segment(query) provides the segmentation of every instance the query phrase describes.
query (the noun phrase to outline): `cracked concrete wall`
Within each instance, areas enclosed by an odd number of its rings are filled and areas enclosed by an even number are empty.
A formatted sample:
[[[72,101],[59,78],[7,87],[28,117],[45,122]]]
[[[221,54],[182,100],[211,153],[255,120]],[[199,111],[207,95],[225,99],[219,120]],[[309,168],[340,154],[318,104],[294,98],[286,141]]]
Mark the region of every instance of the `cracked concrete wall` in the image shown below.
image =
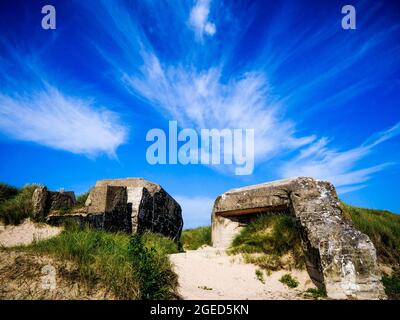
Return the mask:
[[[96,187],[109,186],[114,186],[125,187],[127,191],[127,204],[131,219],[132,233],[137,232],[141,233],[147,230],[167,236],[176,241],[180,239],[181,232],[183,227],[183,221],[181,212],[181,208],[178,202],[172,197],[158,184],[139,178],[125,178],[121,179],[100,180],[96,182]]]
[[[51,211],[55,210],[59,210],[70,209],[76,204],[76,200],[74,192],[70,191],[61,191],[57,192],[53,191],[49,191],[46,186],[42,186],[36,188],[33,193],[32,198],[32,214],[35,219],[42,219],[46,218]]]
[[[215,247],[228,247],[233,239],[241,231],[241,226],[232,217],[258,212],[285,210],[296,217],[301,234],[306,261],[306,266],[312,280],[320,288],[325,289],[329,297],[337,299],[355,298],[360,299],[377,299],[385,297],[380,279],[381,277],[377,262],[375,249],[368,236],[355,229],[350,221],[346,220],[343,214],[334,186],[330,183],[302,177],[277,181],[231,190],[218,197],[215,202],[212,214],[212,242]]]

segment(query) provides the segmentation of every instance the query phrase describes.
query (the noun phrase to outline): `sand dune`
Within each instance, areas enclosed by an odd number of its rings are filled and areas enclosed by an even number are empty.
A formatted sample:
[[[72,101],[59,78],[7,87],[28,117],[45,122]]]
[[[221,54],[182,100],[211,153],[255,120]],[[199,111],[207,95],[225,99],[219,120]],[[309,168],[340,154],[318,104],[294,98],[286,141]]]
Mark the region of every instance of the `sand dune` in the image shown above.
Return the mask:
[[[7,225],[9,226],[0,225],[0,247],[11,247],[19,245],[27,245],[31,243],[35,240],[41,240],[49,238],[58,235],[62,230],[62,228],[49,226],[49,225],[33,223],[30,219],[26,219],[23,223],[17,226]]]
[[[308,288],[314,287],[306,271],[296,270],[290,271],[292,276],[296,277],[299,282],[299,286],[294,289],[290,289],[278,280],[289,271],[278,271],[274,272],[268,276],[264,273],[265,284],[257,279],[255,271],[258,268],[254,265],[244,263],[241,256],[232,256],[228,255],[222,250],[209,247],[205,247],[200,249],[183,253],[175,254],[170,255],[171,262],[174,264],[174,269],[179,277],[179,292],[183,299],[238,299],[242,300],[249,299],[303,299],[303,292]]]

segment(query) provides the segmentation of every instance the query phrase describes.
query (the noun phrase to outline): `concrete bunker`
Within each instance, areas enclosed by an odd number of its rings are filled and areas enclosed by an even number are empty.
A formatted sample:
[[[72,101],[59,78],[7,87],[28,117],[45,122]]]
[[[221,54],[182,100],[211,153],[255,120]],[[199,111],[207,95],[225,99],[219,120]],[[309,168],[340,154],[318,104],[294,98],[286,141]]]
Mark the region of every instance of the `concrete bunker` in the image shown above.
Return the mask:
[[[81,224],[108,231],[120,231],[130,233],[141,233],[149,231],[167,236],[175,241],[179,241],[183,226],[182,211],[178,202],[171,196],[158,184],[146,180],[142,178],[124,178],[120,179],[99,180],[91,190],[84,207],[72,208],[73,205],[61,209],[72,209],[65,212],[58,210],[48,210],[42,215],[46,217],[46,222],[53,225],[59,225],[68,220],[74,220]],[[42,194],[41,189],[36,190],[33,199],[35,203],[42,204],[42,197],[36,196]],[[67,195],[62,193],[63,197]]]
[[[130,222],[131,233],[141,233],[147,230],[165,235],[177,241],[179,240],[183,226],[183,221],[181,212],[181,208],[178,202],[172,197],[158,184],[146,180],[142,178],[124,178],[118,179],[101,180],[97,181],[95,187],[92,191],[97,188],[108,187],[121,187],[126,189],[127,197],[126,202],[128,214]],[[87,205],[91,205],[91,195],[88,196]]]
[[[368,237],[353,227],[352,223],[344,217],[334,186],[330,183],[302,177],[298,178],[282,180],[231,190],[218,197],[215,201],[212,214],[212,242],[214,247],[225,248],[229,247],[232,241],[245,225],[261,214],[286,214],[294,216],[297,222],[302,241],[302,245],[306,261],[306,267],[311,279],[317,287],[326,290],[328,297],[338,299],[377,299],[385,297],[382,285],[374,246]]]

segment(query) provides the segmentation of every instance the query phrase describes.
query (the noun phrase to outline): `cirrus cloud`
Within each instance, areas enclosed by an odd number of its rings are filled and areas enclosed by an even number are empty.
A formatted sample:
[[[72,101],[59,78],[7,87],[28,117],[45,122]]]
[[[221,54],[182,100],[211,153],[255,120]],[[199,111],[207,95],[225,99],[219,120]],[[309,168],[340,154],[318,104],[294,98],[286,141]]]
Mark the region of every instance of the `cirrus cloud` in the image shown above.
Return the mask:
[[[56,149],[67,151],[77,154],[81,154],[91,157],[104,153],[112,157],[116,156],[115,152],[118,146],[125,142],[127,135],[127,130],[119,121],[116,114],[106,109],[100,109],[91,101],[65,95],[54,87],[49,86],[41,91],[23,95],[13,94],[0,94],[0,131],[15,139],[33,142]]]
[[[216,33],[216,28],[215,24],[209,21],[210,5],[210,0],[197,0],[196,4],[195,4],[190,13],[189,23],[194,30],[196,35],[197,39],[202,39],[204,34],[212,36]]]

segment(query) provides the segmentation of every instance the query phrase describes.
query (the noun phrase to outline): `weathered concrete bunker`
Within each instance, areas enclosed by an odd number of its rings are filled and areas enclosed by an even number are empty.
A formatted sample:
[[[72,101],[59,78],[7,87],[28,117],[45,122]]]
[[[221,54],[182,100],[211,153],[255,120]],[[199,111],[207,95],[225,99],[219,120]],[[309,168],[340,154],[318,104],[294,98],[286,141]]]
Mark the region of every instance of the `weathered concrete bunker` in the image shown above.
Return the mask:
[[[61,191],[57,192],[53,191],[49,191],[46,186],[38,186],[34,191],[32,197],[32,213],[35,219],[42,220],[48,215],[50,211],[72,208],[76,203],[75,193],[71,191]]]
[[[355,229],[350,221],[344,217],[334,186],[330,182],[319,181],[309,178],[302,177],[277,181],[231,190],[218,197],[215,201],[212,214],[212,242],[214,247],[227,248],[245,224],[252,220],[258,213],[276,213],[293,215],[296,219],[301,236],[303,249],[306,260],[306,266],[310,277],[317,287],[326,290],[328,297],[336,299],[375,299],[384,298],[384,294],[374,246],[368,236]]]
[[[96,182],[96,186],[92,190],[86,203],[89,208],[94,204],[92,197],[93,192],[97,189],[108,187],[118,187],[126,189],[127,197],[126,201],[128,214],[130,221],[131,232],[136,233],[141,233],[147,230],[165,235],[175,240],[179,240],[183,225],[183,221],[181,212],[181,208],[178,202],[167,193],[160,185],[141,178],[124,178],[120,179],[100,180]]]
[[[48,206],[44,207],[42,198],[47,199],[45,196],[38,197],[38,195],[47,194],[41,189],[36,190],[33,199],[34,206],[38,207],[37,211],[46,218],[47,223],[54,225],[59,225],[68,220],[75,220],[81,224],[100,229],[110,231],[120,231],[130,233],[141,233],[147,230],[164,235],[176,241],[179,241],[183,225],[181,210],[179,203],[172,197],[158,184],[139,178],[126,178],[122,179],[99,180],[91,190],[84,207],[72,208],[73,204],[64,207]],[[63,193],[57,197],[64,199],[69,193]],[[56,209],[65,209],[60,211]]]

